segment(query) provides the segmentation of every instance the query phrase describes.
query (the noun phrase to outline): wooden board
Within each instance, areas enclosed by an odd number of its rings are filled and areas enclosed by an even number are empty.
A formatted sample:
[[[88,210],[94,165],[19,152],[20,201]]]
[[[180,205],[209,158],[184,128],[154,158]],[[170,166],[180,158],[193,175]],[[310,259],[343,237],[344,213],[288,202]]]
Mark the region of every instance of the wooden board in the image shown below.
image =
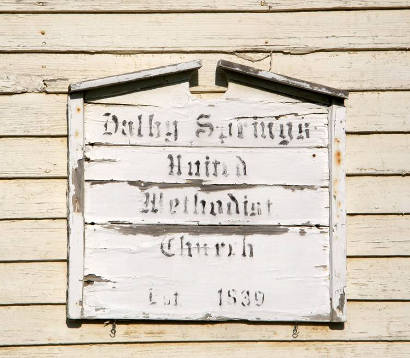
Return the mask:
[[[291,52],[309,52],[324,49],[328,50],[381,49],[407,49],[410,26],[407,21],[410,10],[395,11],[389,10],[383,11],[370,11],[305,12],[260,14],[256,13],[238,14],[221,13],[217,14],[157,14],[62,14],[51,16],[43,14],[33,15],[4,14],[0,26],[0,51],[58,51],[117,52],[166,51],[220,50],[227,51],[268,50]],[[180,23],[184,23],[184,30],[180,31]],[[235,25],[242,22],[242,26]]]
[[[67,169],[66,162],[67,142],[65,138],[20,138],[17,140],[14,138],[2,138],[0,141],[0,152],[6,154],[2,156],[0,167],[0,177],[50,177],[61,176],[65,177]]]
[[[182,231],[175,227],[172,235],[168,234],[168,228],[135,228],[120,225],[108,228],[93,225],[86,227],[83,301],[83,314],[89,318],[208,320],[242,319],[272,321],[329,321],[329,257],[328,230],[312,228],[265,228],[255,227],[248,236],[244,227],[231,227],[226,230],[219,228],[203,228],[204,232],[196,227]],[[289,261],[295,261],[302,255],[307,255],[305,260],[289,267]],[[275,276],[265,275],[266,271],[275,272]],[[153,237],[151,232],[159,231]]]
[[[4,95],[0,96],[0,111],[2,114],[2,124],[0,128],[0,136],[62,136],[67,135],[66,124],[66,105],[67,101],[66,96],[58,95],[47,95],[34,93],[19,95]]]
[[[23,262],[16,263],[0,263],[0,278],[4,281],[0,295],[0,305],[43,304],[66,304],[66,298],[67,262]],[[364,258],[359,257],[347,259],[347,299],[352,300],[372,301],[395,300],[410,300],[409,282],[410,258],[387,258],[383,257],[377,258]],[[101,290],[115,284],[108,282],[99,282],[98,277],[88,276],[86,290]],[[97,244],[93,241],[94,247],[88,247],[87,252],[95,258],[98,256]],[[133,247],[139,246],[134,235],[124,236],[124,243],[134,241]],[[311,230],[306,230],[307,234],[301,238],[309,242],[314,236]],[[121,243],[115,247],[116,252],[123,251],[123,256],[126,249]],[[319,275],[323,275],[327,267],[315,267]],[[248,236],[250,243],[253,238],[266,236],[266,234],[254,234]],[[273,235],[270,245],[274,246],[279,235]],[[112,266],[115,261],[111,259],[103,261]],[[228,256],[221,260],[223,266],[227,264]],[[123,265],[118,265],[115,271],[120,271]],[[292,236],[288,233],[279,241]],[[113,278],[106,274],[100,279]],[[195,256],[183,258],[187,260],[193,260]],[[211,266],[212,256],[206,264]],[[129,258],[136,254],[130,251]],[[259,245],[255,245],[255,256]],[[291,269],[298,270],[297,264]],[[297,300],[301,297],[294,297],[293,300]],[[234,260],[240,260],[243,258],[239,257]],[[207,254],[211,255],[211,248]],[[101,268],[102,262],[97,266]],[[98,315],[102,317],[101,310]],[[203,235],[199,239],[207,237]],[[172,266],[176,264],[174,259]],[[312,248],[305,251],[310,252]],[[107,239],[102,242],[107,243]],[[194,248],[192,252],[195,255]]]
[[[349,256],[364,256],[368,255],[375,256],[398,256],[410,254],[410,215],[374,215],[368,216],[356,215],[347,217],[347,252]]]
[[[365,358],[370,355],[375,358],[394,357],[404,357],[410,354],[410,346],[408,342],[399,343],[371,342],[373,343],[355,342],[332,343],[316,342],[306,343],[286,342],[250,342],[244,343],[232,342],[230,343],[192,343],[136,344],[95,345],[61,346],[21,347],[9,347],[0,349],[0,354],[6,358],[19,358],[36,357],[40,358],[54,356],[65,358],[75,357],[80,358],[101,358],[119,355],[125,358],[130,358],[139,355],[158,358],[165,357],[176,358],[194,356],[200,358],[212,356],[228,356],[234,358],[245,358],[251,356],[260,358],[283,357],[289,354],[293,357],[314,358],[326,358],[330,356],[337,358],[343,358],[347,356],[361,358]]]
[[[351,214],[370,213],[374,214],[391,213],[410,213],[410,177],[407,176],[403,177],[393,176],[395,177],[350,177],[347,181],[347,212]]]
[[[176,187],[172,184],[152,184],[134,181],[130,182],[102,182],[94,181],[85,183],[84,216],[86,223],[98,223],[117,222],[143,224],[153,224],[226,225],[328,225],[329,219],[328,212],[329,200],[328,188],[314,187],[272,186],[249,186],[245,185],[229,186],[205,186],[199,187],[195,184]]]
[[[43,53],[17,54],[10,53],[1,55],[0,72],[7,74],[0,77],[0,93],[40,92],[59,93],[66,93],[69,83],[118,74],[118,68],[124,73],[181,62],[201,59],[202,66],[198,73],[198,80],[192,82],[192,86],[200,85],[202,90],[209,90],[209,85],[215,91],[215,69],[218,59],[224,59],[266,70],[270,68],[270,57],[265,53],[238,53],[234,54],[216,53],[185,53],[155,54],[149,53],[129,55],[107,54],[47,54]],[[357,52],[320,52],[301,55],[272,53],[272,71],[282,74],[338,88],[349,90],[405,90],[410,88],[410,75],[408,71],[410,64],[410,53],[405,51],[361,51]],[[224,87],[216,87],[218,91],[224,90]]]
[[[67,256],[66,243],[67,231],[66,222],[63,218],[58,220],[6,220],[0,221],[0,261],[26,261],[49,260],[65,260]]]
[[[67,134],[65,113],[66,107],[66,95],[41,94],[32,93],[8,96],[6,95],[0,96],[0,110],[3,116],[0,131],[0,136],[63,136]],[[395,91],[393,92],[356,92],[350,93],[347,104],[347,118],[346,129],[348,133],[395,132],[410,132],[410,91]],[[200,93],[208,99],[213,93]],[[389,149],[394,151],[394,141]],[[348,144],[347,150],[351,149]],[[221,93],[217,93],[218,98]]]
[[[124,146],[88,146],[86,149],[85,180],[112,180],[129,181],[138,180],[146,182],[165,183],[177,183],[196,182],[202,185],[221,184],[259,184],[306,185],[327,186],[329,182],[329,169],[327,164],[328,148],[290,148],[285,151],[279,148],[262,149],[250,148],[171,148],[161,147],[155,148]]]
[[[249,100],[227,99],[203,101],[192,100],[182,106],[180,105],[157,108],[153,106],[108,105],[87,105],[85,111],[85,143],[146,145],[150,146],[190,146],[245,147],[312,147],[327,146],[328,142],[327,125],[328,108],[319,105],[307,103],[285,103],[286,99],[282,98],[282,103],[265,103]]]
[[[0,221],[0,230],[2,234],[0,238],[0,261],[24,261],[65,260],[67,256],[66,243],[67,233],[65,219],[57,220],[26,220]],[[392,215],[359,215],[347,217],[347,255],[351,257],[358,256],[409,256],[410,248],[410,216]]]
[[[28,179],[22,180],[18,180],[4,180],[0,181],[0,190],[1,194],[0,209],[0,218],[4,219],[20,218],[66,218],[66,180],[62,179]],[[347,212],[361,214],[395,214],[410,213],[407,199],[410,194],[408,188],[410,188],[410,177],[347,177],[347,193],[348,201]]]
[[[19,180],[0,180],[0,218],[5,219],[13,219],[17,218],[21,219],[40,218],[66,218],[67,213],[66,202],[66,191],[67,183],[65,179],[51,179],[45,180],[27,179]]]
[[[6,306],[0,307],[0,322],[7,322],[2,328],[0,339],[0,345],[60,344],[87,343],[155,342],[200,341],[295,341],[292,337],[293,324],[277,324],[267,323],[251,324],[242,322],[203,324],[183,324],[154,322],[156,324],[142,323],[117,323],[116,338],[109,337],[111,326],[104,326],[103,321],[97,322],[84,323],[80,326],[66,326],[66,307],[62,305],[48,305],[44,306]],[[310,323],[298,325],[299,334],[297,340],[342,341],[350,340],[369,341],[396,341],[409,340],[410,302],[348,302],[349,319],[345,324],[343,329],[336,329],[332,326],[321,324],[317,325]]]
[[[375,0],[365,2],[358,0],[349,1],[341,0],[335,0],[324,2],[320,0],[310,1],[307,4],[304,0],[280,1],[271,1],[257,2],[249,0],[243,0],[237,1],[233,0],[225,1],[219,0],[211,2],[204,0],[193,3],[186,0],[168,1],[170,0],[158,0],[147,3],[143,3],[130,1],[106,0],[95,2],[91,0],[86,1],[82,1],[81,6],[75,1],[54,0],[51,2],[34,2],[31,0],[4,0],[0,5],[0,12],[34,12],[107,12],[168,12],[175,11],[179,12],[184,11],[188,12],[197,11],[226,11],[237,12],[241,11],[264,12],[314,10],[346,9],[405,8],[409,7],[408,0],[391,0],[387,1]]]
[[[67,177],[66,158],[66,138],[0,138],[0,148],[4,148],[3,160],[0,164],[0,177],[4,178],[31,177],[35,178],[62,177]],[[408,174],[410,170],[410,162],[401,154],[409,151],[410,136],[406,134],[377,134],[372,135],[347,135],[346,153],[346,163],[347,175],[387,175]],[[126,164],[122,162],[101,162],[102,156],[107,154],[108,149],[96,146],[86,153],[95,162],[85,163],[90,169],[98,171],[108,165],[119,167]],[[320,156],[323,149],[312,149],[311,155],[315,154],[317,157],[307,158],[309,163],[315,163]],[[290,173],[297,167],[285,167]],[[120,180],[130,180],[125,177],[115,177]],[[125,150],[118,146],[118,153]],[[149,150],[156,153],[155,147]],[[300,148],[293,151],[299,152]],[[133,150],[138,152],[137,148]],[[182,149],[186,151],[190,149]]]

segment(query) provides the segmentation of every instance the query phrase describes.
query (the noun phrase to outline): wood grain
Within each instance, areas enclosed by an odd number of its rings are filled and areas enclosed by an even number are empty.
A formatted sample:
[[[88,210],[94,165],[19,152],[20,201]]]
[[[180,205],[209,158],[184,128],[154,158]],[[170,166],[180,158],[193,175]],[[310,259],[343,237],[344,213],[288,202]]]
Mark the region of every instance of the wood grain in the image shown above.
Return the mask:
[[[218,59],[223,59],[268,70],[270,66],[270,56],[264,53],[238,53],[237,55],[220,53],[187,53],[117,55],[119,54],[49,54],[39,53],[21,54],[0,54],[0,74],[0,93],[42,92],[57,93],[67,92],[69,83],[135,71],[198,59],[202,60],[202,67],[198,73],[198,81],[193,81],[192,85],[211,86],[215,89],[215,70]],[[358,52],[321,52],[302,55],[281,54],[277,53],[272,54],[272,71],[297,78],[347,90],[405,90],[410,88],[410,75],[408,69],[410,65],[410,53],[406,51],[362,51]]]
[[[0,307],[0,321],[8,323],[1,326],[0,345],[9,345],[99,343],[193,341],[250,341],[254,340],[273,341],[293,341],[292,334],[293,324],[248,324],[240,322],[232,323],[197,324],[163,323],[117,323],[117,331],[114,339],[109,336],[111,326],[104,326],[102,321],[98,322],[84,323],[79,327],[67,327],[66,320],[66,309],[64,305],[47,305],[45,306],[12,306]],[[348,319],[343,329],[333,329],[327,325],[302,324],[298,325],[299,335],[297,340],[302,341],[308,340],[333,341],[355,340],[368,341],[393,341],[409,340],[410,334],[410,302],[348,302]]]
[[[185,0],[178,0],[174,1],[166,0],[155,0],[148,3],[142,2],[110,0],[101,0],[97,2],[91,0],[83,1],[80,4],[74,0],[67,1],[61,0],[54,0],[50,2],[40,2],[32,0],[3,0],[0,5],[0,11],[5,12],[77,12],[166,12],[176,11],[179,12],[183,11],[187,12],[198,11],[229,11],[236,12],[240,11],[263,12],[314,10],[347,9],[364,9],[368,8],[372,9],[376,8],[380,9],[403,8],[409,7],[408,1],[404,0],[391,0],[387,1],[377,0],[367,1],[353,0],[349,1],[343,0],[334,0],[324,2],[320,0],[309,1],[308,3],[302,0],[294,0],[290,1],[282,0],[257,2],[249,0],[239,0],[241,1],[229,0],[225,1],[219,0],[215,0],[211,2],[204,0],[192,2]]]
[[[25,218],[66,218],[66,179],[17,179],[15,180],[0,180],[0,218],[4,219]],[[347,212],[351,214],[387,214],[395,214],[410,213],[410,177],[385,177],[347,177]]]
[[[66,188],[67,184],[65,179],[33,180],[4,180],[0,181],[0,218],[6,219],[23,218],[65,218],[67,210],[66,206]]]
[[[387,49],[407,49],[410,26],[407,20],[410,14],[409,10],[370,11],[302,12],[261,14],[255,13],[241,14],[231,14],[227,13],[213,14],[208,13],[198,14],[64,14],[53,16],[42,14],[28,15],[3,14],[0,26],[0,51],[45,51],[62,52],[66,51],[107,52],[118,52],[123,53],[147,51],[221,51],[256,50],[280,51],[297,53],[324,50]],[[185,28],[179,27],[182,22]]]
[[[62,219],[58,220],[20,220],[0,221],[0,261],[33,260],[65,260],[67,249],[66,239],[67,235],[66,220]]]
[[[67,256],[66,244],[67,234],[65,219],[57,220],[6,220],[0,221],[0,261],[43,260],[65,260]],[[360,256],[393,256],[408,255],[410,251],[410,216],[392,215],[379,215],[363,216],[347,216],[347,253],[349,257]]]
[[[52,357],[69,358],[73,357],[80,358],[101,358],[117,356],[128,358],[138,356],[162,358],[169,358],[192,357],[203,358],[213,356],[228,356],[234,358],[246,358],[250,356],[261,358],[268,358],[283,357],[289,355],[296,358],[326,358],[330,356],[336,358],[354,357],[365,358],[370,355],[374,358],[404,358],[410,354],[410,343],[406,342],[398,343],[370,342],[334,342],[330,343],[320,342],[253,342],[241,343],[237,342],[227,343],[175,343],[153,344],[146,343],[142,344],[113,344],[65,346],[14,347],[0,348],[0,355],[5,358],[22,358],[35,357],[39,358]]]
[[[0,110],[2,114],[2,126],[0,126],[0,136],[63,136],[67,134],[66,125],[66,95],[60,95],[36,93],[29,93],[9,96],[5,95],[0,96]],[[379,133],[388,132],[410,132],[410,91],[395,91],[391,92],[351,92],[346,103],[347,109],[347,129],[349,133],[375,132]],[[200,95],[208,98],[210,94],[204,93]]]
[[[17,140],[14,138],[2,138],[0,141],[0,152],[3,153],[0,168],[0,177],[50,177],[61,176],[65,177],[67,169],[66,162],[67,142],[65,138],[20,138]]]
[[[21,304],[66,304],[66,288],[67,262],[31,262],[29,263],[0,263],[0,277],[2,281],[2,289],[0,293],[0,305]],[[410,258],[348,258],[347,263],[347,298],[357,300],[410,300]],[[348,311],[348,321],[356,318]]]
[[[67,177],[66,158],[67,143],[65,138],[0,138],[0,149],[3,153],[0,165],[0,178],[32,177],[34,178]],[[410,134],[373,134],[371,135],[347,135],[346,162],[347,173],[351,175],[393,175],[410,173],[410,162],[404,154],[410,150]],[[105,150],[97,148],[88,154],[97,159],[101,157],[98,153]],[[97,162],[89,165],[96,170],[110,163]],[[115,178],[123,180],[124,178],[117,177]]]
[[[361,256],[370,255],[375,256],[380,255],[384,256],[395,255],[407,255],[410,251],[410,216],[392,215],[382,216],[384,215],[377,215],[365,216],[357,215],[357,216],[347,216],[347,254],[350,256]]]

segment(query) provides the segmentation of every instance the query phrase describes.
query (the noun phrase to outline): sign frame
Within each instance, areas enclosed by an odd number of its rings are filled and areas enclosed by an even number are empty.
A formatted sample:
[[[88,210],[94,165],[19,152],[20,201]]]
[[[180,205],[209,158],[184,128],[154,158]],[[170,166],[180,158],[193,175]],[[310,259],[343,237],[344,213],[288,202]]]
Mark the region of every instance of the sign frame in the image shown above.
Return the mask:
[[[228,78],[237,76],[252,81],[256,81],[260,87],[271,89],[276,85],[284,93],[321,101],[329,106],[328,126],[329,146],[329,228],[330,256],[329,260],[330,284],[330,317],[329,322],[344,322],[346,318],[346,297],[345,293],[346,279],[346,240],[345,223],[346,219],[345,196],[345,109],[343,102],[348,96],[347,92],[242,65],[223,60],[219,60],[217,69],[225,73]],[[68,132],[68,191],[67,195],[68,213],[68,272],[67,317],[71,319],[87,319],[83,311],[84,259],[84,154],[85,150],[84,137],[84,99],[87,91],[114,86],[122,86],[136,81],[198,70],[201,66],[201,62],[197,60],[178,64],[72,84],[69,88],[67,108]]]

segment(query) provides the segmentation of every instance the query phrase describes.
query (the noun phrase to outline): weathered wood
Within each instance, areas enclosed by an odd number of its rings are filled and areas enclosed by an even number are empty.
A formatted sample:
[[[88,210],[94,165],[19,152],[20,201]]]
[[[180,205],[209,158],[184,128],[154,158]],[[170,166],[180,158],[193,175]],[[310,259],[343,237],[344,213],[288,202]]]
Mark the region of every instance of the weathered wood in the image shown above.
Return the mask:
[[[125,52],[158,51],[193,51],[198,50],[217,51],[223,48],[224,51],[268,50],[290,52],[308,52],[321,50],[388,49],[407,49],[410,28],[407,20],[410,14],[408,10],[396,11],[388,10],[382,11],[367,11],[303,12],[260,14],[256,13],[236,14],[223,13],[219,14],[158,14],[61,14],[53,16],[43,14],[29,15],[4,14],[0,26],[0,51],[105,51]],[[181,22],[184,24],[184,31],[179,31]],[[235,25],[242,22],[242,26]]]
[[[377,132],[410,132],[410,91],[398,91],[394,92],[363,92],[351,93],[347,102],[346,100],[348,122],[347,120],[347,131],[351,133],[366,132],[364,133]],[[377,146],[372,148],[377,151]]]
[[[404,177],[350,177],[347,181],[347,212],[351,214],[372,213],[372,214],[391,213],[402,213],[400,214],[410,213],[410,176]]]
[[[286,1],[287,0],[257,2],[250,0],[232,0],[226,1],[218,0],[210,2],[204,0],[192,2],[185,0],[169,1],[171,0],[158,0],[147,3],[130,1],[106,0],[96,2],[91,0],[82,1],[81,5],[75,1],[54,0],[51,2],[39,2],[32,0],[3,0],[0,5],[0,11],[3,12],[23,13],[30,12],[34,13],[39,12],[137,12],[166,12],[175,11],[179,12],[184,11],[188,12],[197,11],[226,11],[237,12],[241,11],[262,12],[314,10],[349,9],[378,9],[407,8],[410,6],[408,0],[391,0],[385,1],[379,0],[365,1],[355,0],[351,1],[341,0],[323,1],[317,0],[306,2],[302,0],[298,0]]]
[[[4,95],[0,96],[0,110],[2,114],[2,124],[0,131],[0,136],[61,136],[67,134],[65,113],[66,109],[66,95],[41,94],[33,93],[8,96]],[[410,132],[410,91],[395,91],[393,92],[352,92],[346,102],[347,108],[347,128],[348,133],[373,132]],[[211,94],[201,93],[202,97],[210,98]],[[391,143],[390,151],[394,151],[394,143]],[[351,149],[348,144],[347,150]],[[371,149],[376,150],[377,146]]]
[[[0,305],[40,303],[44,304],[66,304],[66,294],[67,266],[66,262],[33,262],[31,263],[0,263],[0,277],[2,281],[2,289],[0,293]],[[410,268],[410,258],[348,258],[347,263],[347,298],[357,300],[410,300],[410,280],[409,276]],[[110,283],[98,282],[98,278],[93,281],[92,276],[89,276],[87,289],[101,289]],[[100,267],[105,264],[112,265],[114,261],[108,260],[101,262]],[[352,313],[348,311],[348,321],[355,318]],[[127,243],[133,240],[134,236],[129,235],[126,240]],[[276,234],[271,240],[277,240]],[[308,234],[305,238],[314,237]],[[88,247],[89,253],[93,250]],[[121,251],[118,246],[117,251]],[[137,260],[133,261],[137,264]]]
[[[327,163],[328,152],[326,148],[306,149],[290,148],[285,150],[278,148],[267,149],[219,148],[155,148],[123,146],[119,147],[105,146],[88,146],[86,149],[85,180],[116,180],[127,181],[138,180],[147,182],[166,183],[177,183],[196,182],[202,185],[213,184],[270,184],[327,186],[329,182],[329,171]],[[198,159],[200,163],[199,172],[195,168],[195,163]],[[219,162],[222,167],[214,167],[214,160]]]
[[[342,322],[346,321],[346,296],[345,292],[346,284],[346,187],[345,180],[346,172],[345,155],[346,151],[345,116],[345,107],[340,105],[333,99],[329,115],[329,143],[333,143],[329,148],[329,160],[330,182],[329,188],[330,202],[329,227],[330,239],[330,273],[331,321]]]
[[[6,178],[11,177],[50,177],[61,176],[65,177],[67,169],[66,162],[66,152],[67,142],[65,138],[18,138],[2,138],[0,141],[0,152],[3,153],[0,163],[0,177]]]
[[[47,136],[66,135],[66,96],[56,95],[48,95],[33,93],[32,94],[16,95],[9,96],[5,95],[0,95],[0,111],[2,115],[0,130],[0,136]]]
[[[224,59],[257,67],[269,71],[270,63],[270,57],[263,53],[213,54],[203,53],[199,54],[138,54],[132,55],[98,54],[93,55],[81,54],[48,54],[35,53],[31,54],[1,54],[0,71],[6,76],[0,76],[0,92],[5,93],[38,92],[67,92],[68,84],[88,79],[114,75],[118,73],[118,67],[123,73],[201,58],[202,66],[198,73],[198,84],[202,86],[215,86],[215,71],[217,60]],[[405,51],[362,51],[358,52],[322,52],[307,54],[302,56],[281,54],[272,54],[272,71],[282,74],[347,90],[405,90],[410,88],[410,75],[408,69],[410,65],[410,53]],[[257,60],[264,58],[264,60],[253,62],[246,58]]]
[[[113,105],[90,104],[85,107],[85,143],[110,144],[122,144],[160,146],[189,146],[246,147],[310,147],[327,146],[328,142],[327,124],[328,108],[316,104],[293,102],[289,103],[286,97],[282,97],[281,101],[269,103],[253,100],[224,99],[205,101],[192,100],[185,105],[166,106],[162,108],[147,106]]]
[[[67,177],[66,160],[66,138],[0,138],[0,147],[3,153],[0,165],[0,177],[4,178],[17,177]],[[347,135],[347,141],[346,166],[348,174],[368,174],[372,175],[383,174],[410,174],[410,163],[403,154],[410,150],[410,136],[402,134],[375,134],[373,135]],[[86,165],[97,170],[109,164],[121,166],[121,162],[115,163],[93,162]],[[105,149],[95,146],[93,150],[87,154],[98,160]],[[316,158],[312,158],[313,163],[323,149],[315,149]],[[283,169],[291,170],[295,169],[287,166]],[[120,173],[115,172],[111,174],[119,175]]]
[[[84,207],[84,160],[83,156],[84,148],[84,100],[82,92],[69,93],[67,107],[68,137],[68,164],[69,162],[68,175],[67,212],[68,216],[67,220],[68,228],[68,279],[67,302],[67,317],[73,319],[77,319],[81,317],[83,297],[82,293],[83,283],[82,284],[84,261],[83,253],[84,251],[84,217],[83,213]]]
[[[37,260],[66,260],[66,239],[67,235],[66,220],[61,219],[59,220],[30,220],[0,221],[0,261]]]
[[[131,82],[150,79],[156,77],[183,72],[196,70],[201,67],[201,60],[195,60],[193,61],[185,62],[177,64],[164,66],[150,69],[108,77],[91,80],[75,83],[70,85],[69,89],[70,93],[106,87],[114,85],[123,85]]]
[[[275,341],[295,341],[292,337],[293,324],[275,324],[223,323],[206,324],[146,323],[117,323],[116,337],[114,339],[109,336],[111,326],[104,326],[103,322],[93,323],[83,323],[79,328],[66,327],[66,306],[18,306],[0,307],[0,321],[8,323],[1,326],[0,345],[58,344],[91,343],[151,342],[188,341],[248,341],[252,340]],[[410,340],[410,302],[348,302],[349,318],[342,329],[333,329],[327,325],[302,324],[298,325],[299,334],[297,340],[343,341],[347,340],[376,341],[393,341]]]
[[[374,134],[372,135],[352,135],[347,137],[347,170],[349,174],[406,174],[410,173],[410,165],[409,156],[404,153],[410,153],[410,135],[395,134],[385,135]]]
[[[66,279],[66,262],[53,263],[43,262],[37,262],[35,263],[4,263],[0,264],[0,276],[2,279],[2,288],[0,291],[0,304],[43,303],[65,303]]]
[[[161,232],[151,235],[151,229],[119,225],[107,227],[92,225],[86,227],[85,242],[84,298],[83,311],[87,318],[207,320],[223,320],[236,319],[274,321],[329,321],[329,257],[328,230],[312,228],[266,228],[254,227],[247,236],[247,228],[230,227],[227,231],[220,228],[204,228],[190,232],[190,228],[174,233]],[[302,254],[306,258],[297,265],[289,266],[289,262],[298,260]],[[265,272],[274,273],[274,278]],[[172,266],[172,277],[168,274]]]
[[[26,179],[24,180],[4,180],[0,181],[0,191],[1,195],[0,206],[0,218],[4,219],[21,218],[66,218],[66,200],[65,196],[66,186],[66,180],[62,179],[50,179],[34,180]],[[347,213],[380,214],[386,213],[395,214],[410,213],[409,202],[408,198],[410,195],[410,177],[347,177]]]
[[[65,219],[57,220],[28,220],[0,221],[0,256],[0,261],[39,260],[61,260],[66,259],[66,241],[67,235]],[[347,216],[347,253],[349,257],[360,256],[407,256],[410,251],[410,216],[382,215],[361,216]]]
[[[140,224],[161,224],[218,225],[317,225],[327,226],[329,218],[328,210],[329,202],[328,188],[315,187],[273,186],[250,186],[246,185],[228,186],[199,186],[195,183],[183,186],[170,184],[153,184],[135,181],[131,182],[95,182],[86,182],[85,187],[84,217],[86,223],[126,222]]]
[[[294,87],[310,92],[317,93],[336,98],[340,98],[344,99],[348,98],[348,92],[314,83],[305,81],[271,72],[261,70],[257,70],[253,67],[241,65],[240,64],[225,60],[219,60],[217,64],[217,68],[229,74],[229,72],[233,72],[252,77],[260,80],[282,85]]]
[[[58,179],[36,180],[26,179],[22,180],[0,180],[0,218],[5,219],[12,219],[17,218],[21,219],[28,218],[65,218],[67,210],[66,207],[66,191],[67,183],[65,179]]]
[[[410,260],[406,258],[383,258],[373,259],[349,258],[347,276],[348,277],[347,294],[347,298],[364,299],[368,299],[370,290],[372,297],[382,300],[400,299],[399,297],[408,296],[405,292],[410,290]]]
[[[225,343],[202,343],[126,344],[121,344],[62,346],[16,347],[5,347],[0,349],[1,356],[5,358],[22,358],[35,357],[40,358],[51,357],[69,358],[73,357],[80,358],[100,358],[118,356],[129,358],[139,356],[160,358],[164,357],[171,358],[195,357],[202,358],[213,356],[228,356],[234,358],[246,358],[250,356],[261,358],[283,357],[287,356],[309,358],[325,358],[329,357],[342,358],[349,357],[366,358],[370,356],[374,358],[383,358],[387,357],[394,358],[410,356],[410,343],[406,342],[399,343],[373,342],[333,342],[329,343],[319,342],[251,342],[241,343],[237,342]]]
[[[410,251],[410,216],[386,215],[388,216],[378,215],[364,216],[358,215],[356,216],[347,216],[347,254],[350,256],[360,256],[373,255],[371,256],[407,255]]]

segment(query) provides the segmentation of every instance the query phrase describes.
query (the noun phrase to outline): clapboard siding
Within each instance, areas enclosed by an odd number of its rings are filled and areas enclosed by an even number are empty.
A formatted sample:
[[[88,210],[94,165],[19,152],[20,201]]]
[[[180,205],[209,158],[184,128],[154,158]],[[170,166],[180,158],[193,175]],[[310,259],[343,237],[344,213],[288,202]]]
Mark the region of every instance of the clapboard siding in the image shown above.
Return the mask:
[[[48,2],[42,2],[31,0],[3,0],[0,5],[0,12],[26,13],[47,12],[142,12],[163,12],[222,11],[239,12],[237,11],[260,12],[315,10],[348,9],[377,9],[408,8],[410,5],[407,0],[390,0],[386,1],[378,0],[367,1],[355,0],[335,0],[323,2],[322,0],[316,0],[307,2],[302,0],[259,1],[245,0],[236,1],[232,0],[225,1],[221,0],[208,1],[204,0],[192,2],[185,0],[169,1],[171,0],[158,0],[147,2],[142,2],[111,0],[101,0],[97,2],[91,0],[81,1],[81,4],[74,0],[67,1],[61,0],[55,0]]]
[[[0,128],[0,136],[63,136],[67,135],[66,116],[66,107],[67,99],[65,94],[58,95],[54,94],[31,93],[11,95],[0,95],[0,111],[2,115],[2,124]],[[347,103],[347,121],[346,125],[348,133],[395,132],[410,132],[410,91],[395,91],[391,92],[358,92],[350,93]],[[201,93],[201,97],[210,97],[211,93]]]
[[[295,341],[292,337],[293,325],[280,323],[268,324],[264,323],[252,324],[239,322],[229,323],[198,324],[161,322],[151,323],[118,323],[115,339],[109,337],[111,326],[104,326],[103,321],[95,322],[86,322],[79,326],[67,326],[66,319],[66,307],[62,305],[36,305],[34,306],[6,306],[0,307],[0,322],[7,322],[0,329],[0,345],[66,344],[85,343],[157,342],[196,341]],[[340,341],[358,340],[363,341],[410,341],[410,302],[366,302],[350,301],[347,305],[348,319],[342,330],[330,325],[302,324],[298,325],[299,335],[297,340]]]
[[[291,52],[309,52],[321,50],[390,49],[408,49],[408,38],[410,34],[410,24],[407,20],[410,15],[410,10],[368,11],[304,12],[259,14],[258,13],[234,14],[225,13],[215,14],[208,13],[196,14],[62,14],[55,15],[37,14],[18,15],[12,14],[4,14],[0,23],[0,51],[52,51],[59,52],[74,51],[97,52],[118,52],[123,53],[147,51],[248,51],[267,50]]]
[[[0,138],[0,152],[3,153],[0,163],[0,178],[27,177],[67,177],[67,143],[65,138]],[[410,135],[404,134],[377,134],[372,135],[348,135],[346,147],[346,166],[347,174],[352,175],[357,174],[378,175],[406,174],[410,173],[410,162],[407,157],[401,154],[410,151]]]
[[[218,60],[223,59],[268,70],[270,66],[270,55],[265,53],[239,53],[235,54],[217,53],[185,53],[153,54],[148,53],[128,55],[110,54],[57,54],[33,53],[27,54],[7,53],[0,53],[0,73],[5,73],[0,78],[0,93],[44,92],[55,93],[66,92],[70,83],[107,76],[198,59],[202,60],[202,66],[198,73],[198,84],[202,86],[215,86],[215,68]],[[272,71],[305,80],[352,91],[369,90],[410,90],[410,74],[408,70],[410,63],[410,51],[361,51],[359,52],[320,52],[302,55],[293,55],[276,53],[272,54]],[[123,38],[128,39],[129,35]]]
[[[24,261],[65,260],[67,256],[66,243],[67,235],[66,220],[62,219],[54,220],[6,220],[0,221],[0,261],[4,262],[11,261]],[[393,215],[347,216],[347,253],[349,257],[360,256],[410,256],[410,216]]]
[[[0,261],[12,261],[59,260],[65,260],[67,256],[67,245],[66,241],[67,237],[67,223],[65,219],[51,220],[8,220],[0,221]]]
[[[118,356],[125,358],[140,356],[162,358],[179,358],[183,356],[201,358],[218,356],[236,358],[247,358],[251,356],[262,358],[271,358],[287,356],[309,358],[326,358],[330,356],[334,358],[343,358],[347,357],[366,358],[370,356],[374,358],[383,358],[387,357],[396,358],[410,356],[410,343],[406,342],[398,343],[387,343],[341,342],[337,343],[311,342],[307,343],[291,342],[257,342],[235,343],[215,343],[179,343],[153,344],[146,343],[140,344],[90,345],[39,347],[10,347],[0,348],[0,355],[5,358],[23,358],[34,357],[38,358],[51,357],[69,358],[73,357],[80,358],[100,358]]]
[[[24,218],[66,218],[66,179],[15,179],[13,180],[0,180],[0,218],[5,219]],[[346,182],[347,188],[347,212],[351,214],[410,214],[410,176],[401,177],[397,176],[365,177],[348,177]]]
[[[45,304],[64,304],[66,300],[66,283],[67,271],[65,262],[34,262],[30,263],[0,263],[0,279],[2,283],[2,288],[0,292],[0,305],[38,303]],[[410,258],[350,258],[347,262],[347,298],[351,300],[410,300]]]

